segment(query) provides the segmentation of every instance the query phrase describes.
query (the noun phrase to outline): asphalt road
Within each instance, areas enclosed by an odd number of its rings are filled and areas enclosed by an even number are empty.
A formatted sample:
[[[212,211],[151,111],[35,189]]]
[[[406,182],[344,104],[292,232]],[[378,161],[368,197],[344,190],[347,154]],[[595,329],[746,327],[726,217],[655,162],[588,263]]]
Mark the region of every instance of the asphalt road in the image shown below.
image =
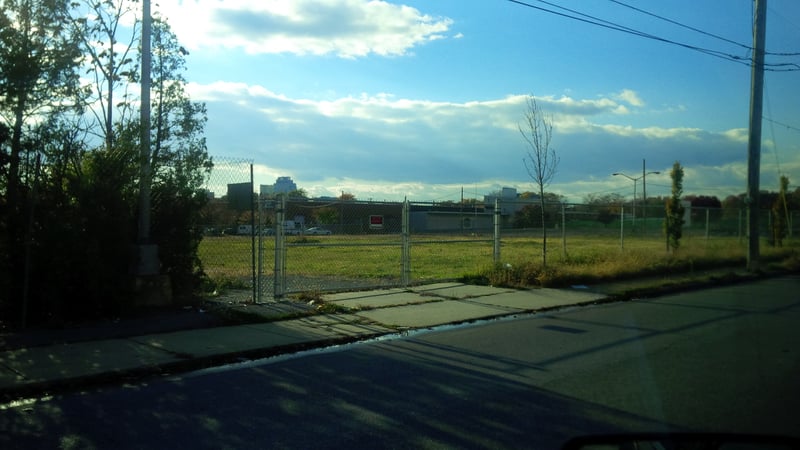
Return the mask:
[[[724,431],[800,435],[800,278],[790,277],[653,299],[574,309],[448,330],[436,331],[271,362],[224,368],[141,384],[64,396],[0,409],[0,447],[7,448],[454,448],[558,448],[568,437],[592,433],[630,431]]]

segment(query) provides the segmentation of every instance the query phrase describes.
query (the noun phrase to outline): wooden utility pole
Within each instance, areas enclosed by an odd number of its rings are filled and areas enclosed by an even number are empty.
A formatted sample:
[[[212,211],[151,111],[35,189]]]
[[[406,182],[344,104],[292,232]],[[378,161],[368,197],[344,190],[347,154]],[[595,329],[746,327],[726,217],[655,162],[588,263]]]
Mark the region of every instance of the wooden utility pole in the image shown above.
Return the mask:
[[[759,207],[761,140],[762,120],[762,108],[765,52],[765,39],[767,0],[755,0],[755,13],[753,33],[753,53],[751,67],[751,95],[749,117],[748,166],[747,188],[746,192],[748,245],[747,252],[747,270],[752,271],[758,270],[759,264]]]

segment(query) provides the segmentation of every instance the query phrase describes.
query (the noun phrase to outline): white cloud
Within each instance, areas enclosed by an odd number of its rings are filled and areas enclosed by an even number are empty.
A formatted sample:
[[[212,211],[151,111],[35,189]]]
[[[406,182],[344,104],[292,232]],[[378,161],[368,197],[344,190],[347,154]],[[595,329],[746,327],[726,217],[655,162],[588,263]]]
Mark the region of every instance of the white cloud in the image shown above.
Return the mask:
[[[639,96],[635,91],[629,89],[625,89],[615,96],[616,99],[623,101],[627,103],[632,106],[641,107],[645,105],[645,103]]]
[[[516,128],[524,109],[524,95],[513,95],[489,101],[447,102],[399,98],[389,94],[368,94],[324,100],[288,97],[265,88],[238,83],[220,82],[208,85],[190,84],[193,98],[208,102],[209,120],[207,135],[211,155],[227,154],[239,157],[248,157],[270,168],[262,183],[272,183],[277,175],[289,175],[313,195],[337,195],[343,190],[356,194],[358,198],[427,200],[443,198],[459,190],[458,186],[476,186],[481,195],[492,187],[511,186],[525,191],[531,184],[521,164],[526,149]],[[624,195],[627,191],[610,173],[641,171],[641,160],[646,158],[648,169],[666,172],[677,159],[687,168],[687,193],[709,193],[715,195],[738,192],[741,164],[746,159],[739,129],[716,132],[690,127],[635,126],[624,122],[625,117],[614,113],[620,105],[608,98],[590,99],[541,97],[544,110],[555,110],[553,143],[562,161],[551,189],[577,202],[588,193],[619,188]],[[784,157],[783,167],[797,167],[800,157]],[[658,181],[653,178],[653,195],[658,195]]]
[[[270,53],[284,53],[321,55],[332,54],[347,58],[361,57],[373,54],[388,56],[406,55],[413,48],[426,42],[444,38],[453,23],[452,19],[427,15],[412,7],[380,1],[348,0],[241,0],[226,2],[215,0],[185,0],[181,2],[163,2],[159,9],[167,18],[179,38],[187,47],[240,48],[251,54]]]
[[[747,143],[748,141],[749,131],[745,128],[737,128],[735,129],[731,129],[726,131],[722,133],[725,137],[733,141],[740,143]]]

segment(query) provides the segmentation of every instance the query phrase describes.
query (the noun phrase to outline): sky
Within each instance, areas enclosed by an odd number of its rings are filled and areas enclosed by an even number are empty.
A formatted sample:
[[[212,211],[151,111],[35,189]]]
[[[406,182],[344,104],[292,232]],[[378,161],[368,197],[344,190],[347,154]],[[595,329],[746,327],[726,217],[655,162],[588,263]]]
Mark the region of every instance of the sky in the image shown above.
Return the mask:
[[[746,0],[673,0],[657,2],[630,0],[526,0],[524,4],[501,0],[372,1],[352,0],[158,0],[152,10],[165,17],[188,52],[186,77],[191,98],[208,106],[206,133],[209,153],[216,159],[237,158],[253,161],[256,184],[272,184],[278,176],[289,176],[311,196],[337,196],[346,191],[363,200],[457,201],[462,196],[479,198],[504,186],[530,192],[536,189],[522,162],[529,150],[520,133],[527,97],[532,94],[553,125],[552,144],[561,162],[547,190],[564,196],[568,202],[581,202],[589,195],[617,194],[641,197],[642,184],[612,173],[641,177],[645,160],[647,176],[647,196],[668,195],[671,183],[668,172],[676,160],[685,168],[684,194],[726,196],[745,192],[751,73],[753,2]],[[769,69],[765,74],[762,139],[761,188],[777,191],[779,174],[788,175],[792,191],[800,182],[800,18],[800,1],[769,0],[766,45]],[[651,39],[609,28],[612,24],[655,37]]]

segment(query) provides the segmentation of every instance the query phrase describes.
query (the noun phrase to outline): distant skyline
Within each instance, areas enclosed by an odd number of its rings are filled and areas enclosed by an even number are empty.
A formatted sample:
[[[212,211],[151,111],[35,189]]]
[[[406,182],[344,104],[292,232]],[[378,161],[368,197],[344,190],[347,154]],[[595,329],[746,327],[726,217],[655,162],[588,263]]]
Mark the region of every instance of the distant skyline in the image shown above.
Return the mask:
[[[529,5],[593,21],[600,19],[659,37],[659,42],[506,1],[426,1],[293,0],[271,1],[162,0],[152,8],[166,18],[188,52],[186,76],[191,97],[208,105],[206,133],[210,155],[220,158],[246,158],[254,161],[255,184],[272,184],[279,176],[289,176],[312,196],[338,196],[343,190],[363,199],[459,200],[462,186],[467,197],[479,197],[508,185],[520,191],[534,190],[521,162],[527,148],[517,128],[522,119],[526,96],[532,93],[554,122],[553,144],[562,162],[549,190],[577,203],[589,194],[617,193],[631,198],[634,184],[613,172],[640,177],[644,158],[649,171],[661,171],[662,175],[648,175],[647,191],[652,197],[669,193],[669,169],[677,159],[685,168],[684,193],[723,197],[744,192],[746,179],[752,0],[727,0],[647,2],[601,0],[527,1]],[[762,156],[761,189],[777,190],[779,173],[788,175],[793,189],[800,183],[800,71],[766,72]],[[796,64],[769,68],[800,70],[800,2],[789,0],[769,0],[766,47],[769,53],[768,64]],[[686,45],[717,51],[722,57],[688,49]],[[627,6],[645,9],[650,16]]]

